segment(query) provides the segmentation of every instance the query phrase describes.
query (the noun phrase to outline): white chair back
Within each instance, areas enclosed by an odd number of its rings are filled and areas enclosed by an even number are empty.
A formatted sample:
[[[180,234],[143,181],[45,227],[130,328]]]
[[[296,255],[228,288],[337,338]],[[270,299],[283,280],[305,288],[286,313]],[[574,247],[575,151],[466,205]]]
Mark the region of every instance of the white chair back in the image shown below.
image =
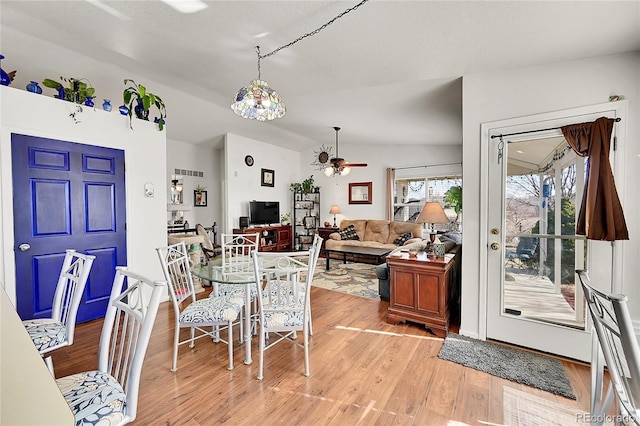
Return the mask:
[[[621,413],[640,425],[640,350],[638,341],[635,335],[632,322],[627,305],[627,297],[623,295],[607,295],[593,288],[586,270],[577,270],[587,303],[593,324],[594,348],[592,352],[592,369],[591,412],[592,418],[599,418],[606,419],[614,393]],[[603,354],[610,376],[610,384],[606,396],[602,399],[603,373],[603,366],[600,359]]]
[[[89,276],[95,256],[82,254],[74,250],[66,250],[66,253],[57,285],[52,307],[52,318],[64,324],[67,334],[67,345],[73,344],[77,314]]]
[[[156,249],[162,266],[165,278],[168,282],[169,292],[175,311],[179,312],[179,305],[185,300],[190,298],[193,303],[196,299],[192,275],[190,270],[189,255],[185,245],[183,241],[169,246]]]
[[[161,297],[166,287],[166,281],[152,281],[128,270],[123,267],[117,267],[109,305],[106,313],[101,336],[99,350],[99,370],[108,373],[120,383],[125,392],[127,401],[126,414],[130,422],[136,418],[140,378],[144,359],[157,313]]]
[[[253,234],[222,234],[222,261],[223,273],[251,272],[252,266],[251,254],[258,251],[259,233]]]

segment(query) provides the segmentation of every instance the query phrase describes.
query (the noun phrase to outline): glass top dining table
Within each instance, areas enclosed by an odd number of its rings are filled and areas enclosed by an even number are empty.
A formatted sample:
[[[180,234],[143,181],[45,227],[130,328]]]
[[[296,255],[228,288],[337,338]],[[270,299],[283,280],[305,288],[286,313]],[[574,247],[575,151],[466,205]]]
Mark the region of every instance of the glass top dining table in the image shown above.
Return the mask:
[[[250,307],[251,307],[251,292],[249,286],[256,284],[253,261],[250,255],[242,258],[233,258],[230,264],[223,266],[223,261],[222,257],[218,257],[209,261],[208,263],[196,265],[191,268],[191,271],[194,276],[210,282],[215,292],[218,284],[230,284],[244,287],[245,306],[244,325],[245,364],[252,364],[251,349],[251,343],[252,333]],[[308,256],[301,255],[297,260],[304,262],[308,260]]]
[[[243,287],[245,300],[244,331],[245,357],[245,364],[252,364],[251,349],[252,328],[251,325],[251,292],[249,286],[256,285],[253,263],[248,256],[242,271],[228,272],[229,268],[222,267],[222,257],[219,257],[211,260],[206,264],[201,264],[193,266],[190,270],[194,276],[204,280],[209,281],[212,285],[214,293],[217,291],[217,284],[231,284]]]

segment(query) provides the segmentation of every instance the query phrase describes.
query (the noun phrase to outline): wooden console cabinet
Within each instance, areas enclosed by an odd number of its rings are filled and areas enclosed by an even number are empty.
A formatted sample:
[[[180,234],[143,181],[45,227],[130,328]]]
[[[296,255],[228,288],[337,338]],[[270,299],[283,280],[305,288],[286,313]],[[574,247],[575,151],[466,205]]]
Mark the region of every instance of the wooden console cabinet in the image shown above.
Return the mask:
[[[292,249],[291,241],[292,243],[291,225],[279,225],[275,226],[268,226],[238,229],[233,229],[233,234],[259,234],[259,238],[258,251],[270,251],[285,252],[293,250]]]
[[[440,337],[446,337],[449,326],[449,299],[451,280],[455,259],[455,254],[446,254],[442,257],[436,258],[429,258],[425,252],[419,253],[416,258],[410,258],[407,252],[399,256],[387,256],[390,282],[390,304],[388,310],[387,323],[396,324],[402,321],[410,321],[423,324],[435,334]]]

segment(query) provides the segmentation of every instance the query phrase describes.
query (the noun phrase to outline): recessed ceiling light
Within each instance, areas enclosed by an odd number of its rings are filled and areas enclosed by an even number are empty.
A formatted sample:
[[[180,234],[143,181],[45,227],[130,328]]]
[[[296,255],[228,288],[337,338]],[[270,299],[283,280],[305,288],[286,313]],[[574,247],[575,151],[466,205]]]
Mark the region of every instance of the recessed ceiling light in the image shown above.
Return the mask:
[[[204,9],[208,7],[203,1],[199,0],[161,0],[166,4],[177,11],[185,14],[194,13]]]
[[[524,154],[524,151],[520,150],[515,151],[520,154]]]

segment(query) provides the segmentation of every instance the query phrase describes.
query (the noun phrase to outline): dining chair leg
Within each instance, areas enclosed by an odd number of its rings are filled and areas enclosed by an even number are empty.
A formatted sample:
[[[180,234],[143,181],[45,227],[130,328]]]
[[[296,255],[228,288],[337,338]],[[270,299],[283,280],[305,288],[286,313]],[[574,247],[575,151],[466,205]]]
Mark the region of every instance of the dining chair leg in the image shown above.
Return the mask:
[[[227,327],[228,329],[228,351],[229,363],[228,370],[233,370],[234,367],[233,362],[233,322],[234,321],[230,320]]]
[[[264,361],[265,339],[265,333],[261,330],[260,329],[259,346],[259,372],[257,378],[259,380],[263,380],[263,371]]]
[[[310,374],[309,363],[309,349],[308,340],[309,335],[308,330],[305,326],[305,330],[303,331],[304,345],[304,352],[305,358],[304,362],[305,366],[305,371],[304,375],[308,378]]]
[[[180,328],[178,324],[176,323],[175,325],[173,350],[172,365],[171,371],[176,373],[177,369],[177,362],[178,352],[179,340]]]

